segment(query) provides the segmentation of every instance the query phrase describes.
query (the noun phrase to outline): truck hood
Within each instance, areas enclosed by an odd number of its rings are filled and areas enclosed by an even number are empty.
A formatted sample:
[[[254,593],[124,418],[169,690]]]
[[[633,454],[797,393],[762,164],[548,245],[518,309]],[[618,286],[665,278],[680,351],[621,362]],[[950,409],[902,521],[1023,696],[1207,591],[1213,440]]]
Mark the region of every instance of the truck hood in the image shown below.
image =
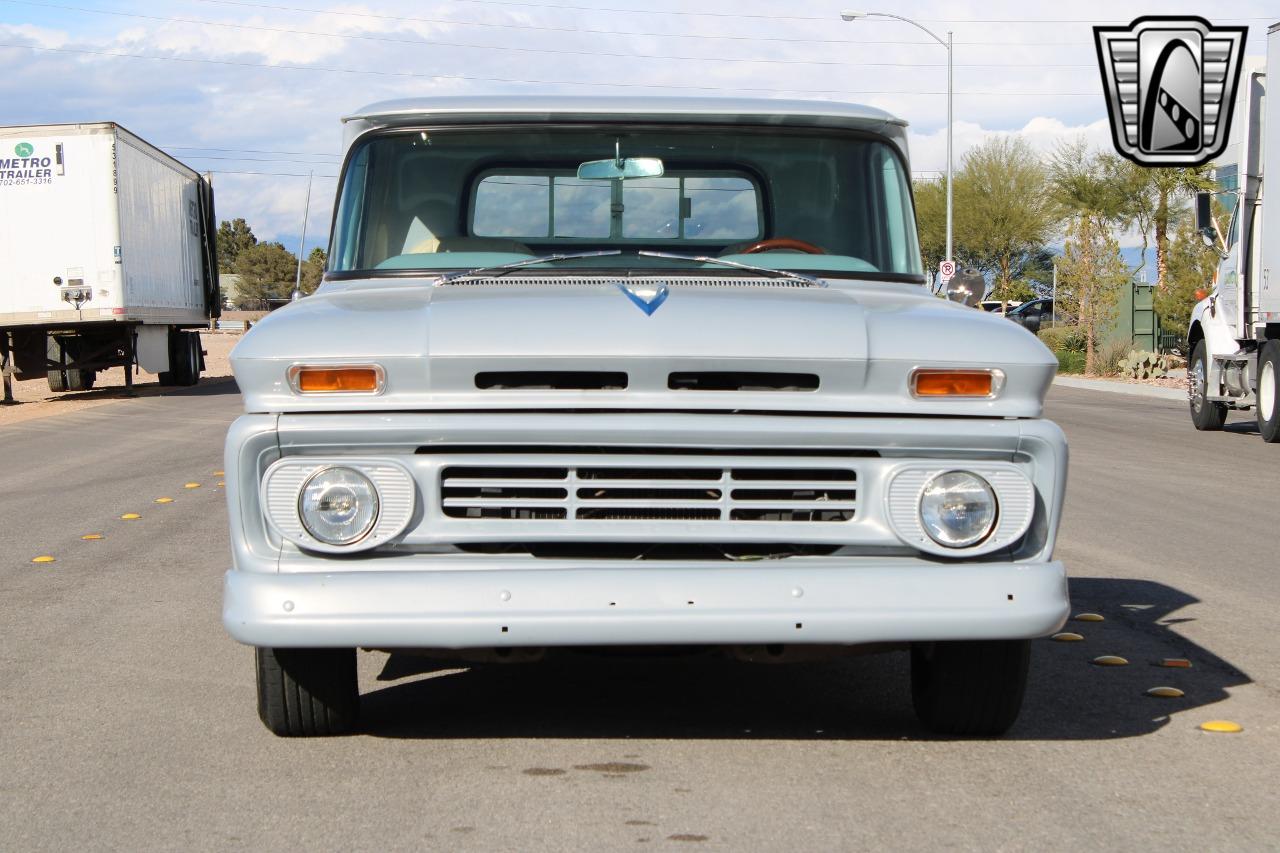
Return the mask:
[[[726,276],[722,285],[684,284],[672,276],[664,281],[613,279],[571,284],[527,284],[515,279],[437,286],[434,279],[392,279],[328,285],[316,294],[273,312],[250,330],[232,352],[233,369],[249,412],[501,409],[656,409],[1037,417],[1057,360],[1032,334],[1005,319],[938,299],[913,284],[833,282],[825,289],[787,283],[741,285]],[[992,400],[914,399],[906,382],[913,367],[996,367],[1005,373],[1004,389]],[[290,388],[286,373],[292,365],[377,363],[386,371],[385,391],[376,395],[299,395]]]

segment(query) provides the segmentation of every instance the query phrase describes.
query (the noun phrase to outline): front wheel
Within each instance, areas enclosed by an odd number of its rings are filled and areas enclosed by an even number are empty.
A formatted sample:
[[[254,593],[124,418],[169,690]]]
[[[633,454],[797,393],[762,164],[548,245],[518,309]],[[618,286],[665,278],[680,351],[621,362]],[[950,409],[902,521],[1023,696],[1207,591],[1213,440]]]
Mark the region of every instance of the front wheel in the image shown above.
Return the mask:
[[[1280,442],[1280,340],[1269,340],[1263,346],[1259,356],[1256,416],[1260,433],[1264,440],[1270,443]]]
[[[345,734],[353,730],[357,722],[359,701],[355,649],[293,649],[258,647],[256,653],[258,707],[260,718],[269,730],[281,737],[325,736]]]
[[[1188,378],[1191,416],[1196,429],[1203,431],[1216,431],[1222,429],[1227,416],[1227,408],[1225,404],[1207,400],[1207,379],[1209,374],[1205,343],[1202,339],[1194,346],[1188,368]]]
[[[1018,718],[1025,690],[1029,666],[1030,642],[1025,640],[990,640],[914,643],[911,652],[911,676],[913,705],[920,722],[932,732],[952,735],[997,736],[1005,733]]]

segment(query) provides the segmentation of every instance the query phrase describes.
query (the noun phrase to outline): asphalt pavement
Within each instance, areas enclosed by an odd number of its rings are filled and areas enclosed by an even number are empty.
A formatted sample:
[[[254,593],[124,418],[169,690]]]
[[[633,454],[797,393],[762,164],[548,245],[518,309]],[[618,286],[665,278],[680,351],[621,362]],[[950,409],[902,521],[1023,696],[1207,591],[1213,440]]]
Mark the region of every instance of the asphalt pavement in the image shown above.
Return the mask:
[[[281,740],[267,733],[255,715],[252,651],[230,640],[219,626],[220,586],[228,551],[220,456],[223,434],[240,409],[233,383],[225,383],[0,427],[0,847],[7,849],[747,850],[928,849],[1274,849],[1280,833],[1277,619],[1280,446],[1264,445],[1247,417],[1235,415],[1223,434],[1195,433],[1182,402],[1054,387],[1047,413],[1067,431],[1073,456],[1059,554],[1070,570],[1074,610],[1100,613],[1105,622],[1071,622],[1082,643],[1035,642],[1031,685],[1020,721],[1001,741],[948,740],[924,734],[911,715],[904,653],[777,667],[704,658],[566,658],[538,665],[468,668],[361,652],[364,733],[339,739]],[[1215,718],[1236,721],[1244,732],[1209,735],[1196,727]],[[1154,686],[1178,686],[1183,699],[1149,698]],[[1093,666],[1101,654],[1123,655],[1128,667]],[[1156,667],[1163,658],[1188,658],[1192,668]]]

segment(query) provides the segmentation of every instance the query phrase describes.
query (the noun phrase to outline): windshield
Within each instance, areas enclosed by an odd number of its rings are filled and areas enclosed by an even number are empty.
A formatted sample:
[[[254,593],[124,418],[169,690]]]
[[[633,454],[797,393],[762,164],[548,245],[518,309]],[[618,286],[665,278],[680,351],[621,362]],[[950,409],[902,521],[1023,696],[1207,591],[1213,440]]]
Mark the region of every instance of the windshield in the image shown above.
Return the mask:
[[[617,255],[562,260],[534,266],[615,269],[704,267],[670,255],[713,257],[776,270],[810,271],[833,276],[922,276],[908,179],[903,163],[890,144],[870,136],[814,130],[688,127],[602,128],[552,127],[430,129],[376,136],[356,145],[346,165],[331,247],[331,271],[339,274],[470,269],[528,260],[545,255],[621,249]],[[592,161],[626,162],[633,157],[658,161],[661,175],[593,179],[578,168]]]

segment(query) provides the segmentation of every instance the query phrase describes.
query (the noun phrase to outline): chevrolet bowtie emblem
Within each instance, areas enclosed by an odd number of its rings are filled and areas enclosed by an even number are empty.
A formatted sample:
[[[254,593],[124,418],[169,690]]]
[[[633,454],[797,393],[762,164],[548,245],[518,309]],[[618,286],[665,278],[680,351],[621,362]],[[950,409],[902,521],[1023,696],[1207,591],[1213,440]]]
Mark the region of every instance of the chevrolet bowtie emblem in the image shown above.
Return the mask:
[[[668,288],[664,285],[630,285],[618,283],[616,287],[634,304],[647,315],[652,315],[661,305],[665,301],[669,294]]]
[[[1216,27],[1200,17],[1148,16],[1136,19],[1129,27],[1094,27],[1097,54],[1104,86],[1115,147],[1121,155],[1143,166],[1199,166],[1219,155],[1227,146],[1247,27]]]

